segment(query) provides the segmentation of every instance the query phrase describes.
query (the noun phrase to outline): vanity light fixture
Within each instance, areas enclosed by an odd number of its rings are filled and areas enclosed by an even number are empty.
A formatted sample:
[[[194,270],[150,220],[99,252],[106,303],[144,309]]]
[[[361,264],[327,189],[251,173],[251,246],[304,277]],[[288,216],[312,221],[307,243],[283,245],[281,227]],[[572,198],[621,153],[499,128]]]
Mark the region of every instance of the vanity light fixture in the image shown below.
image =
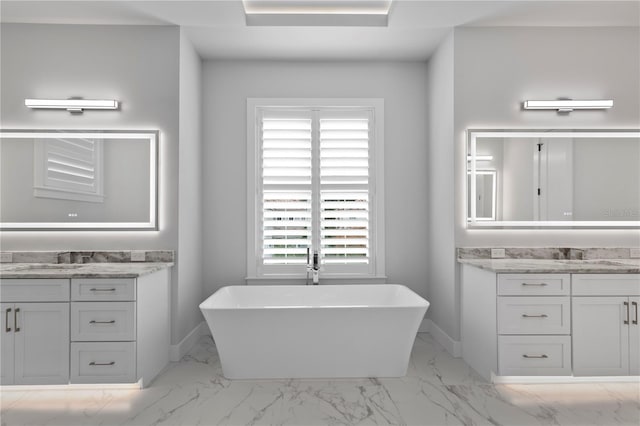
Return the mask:
[[[72,113],[81,113],[86,109],[110,110],[114,110],[118,109],[118,100],[98,100],[76,99],[25,99],[25,106],[34,109],[64,109]]]
[[[493,160],[493,156],[491,155],[476,155],[475,158],[476,161],[491,161]],[[467,161],[472,161],[472,156],[470,155],[467,156]]]
[[[526,110],[556,110],[560,113],[568,113],[578,109],[610,109],[613,105],[613,100],[576,100],[564,99],[562,100],[527,100],[523,102],[523,108]]]
[[[251,26],[387,26],[389,11],[393,0],[242,0],[246,18],[246,25]]]

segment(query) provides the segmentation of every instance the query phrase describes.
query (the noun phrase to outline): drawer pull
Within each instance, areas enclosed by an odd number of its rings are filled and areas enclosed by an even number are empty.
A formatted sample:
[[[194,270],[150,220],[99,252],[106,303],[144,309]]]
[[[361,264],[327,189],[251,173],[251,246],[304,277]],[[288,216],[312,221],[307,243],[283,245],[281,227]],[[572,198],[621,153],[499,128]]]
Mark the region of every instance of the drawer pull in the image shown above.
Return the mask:
[[[523,358],[534,359],[545,359],[549,357],[545,354],[539,355],[531,355],[523,354]]]
[[[549,285],[546,283],[522,283],[522,286],[541,286],[543,287]]]
[[[18,313],[20,312],[20,308],[16,308],[14,312],[14,322],[15,332],[20,332],[21,329],[20,328],[18,325]]]
[[[549,316],[546,314],[534,315],[522,314],[522,317],[525,318],[546,318]]]
[[[623,304],[626,308],[626,320],[622,323],[626,324],[629,324],[629,318],[630,314],[629,313],[629,303],[625,301]]]
[[[636,325],[638,324],[638,303],[634,301],[632,304],[634,306],[635,310],[635,318],[632,323]]]
[[[95,292],[115,292],[116,290],[116,288],[108,288],[104,289],[98,288],[91,288],[90,291]]]
[[[5,330],[6,332],[10,332],[11,331],[11,327],[9,327],[9,314],[10,314],[12,310],[11,308],[7,308],[5,312]]]
[[[115,361],[113,361],[106,363],[102,363],[90,362],[89,365],[92,366],[110,366],[115,365]]]
[[[106,321],[100,321],[92,320],[88,323],[93,324],[113,324],[117,321],[114,320]]]

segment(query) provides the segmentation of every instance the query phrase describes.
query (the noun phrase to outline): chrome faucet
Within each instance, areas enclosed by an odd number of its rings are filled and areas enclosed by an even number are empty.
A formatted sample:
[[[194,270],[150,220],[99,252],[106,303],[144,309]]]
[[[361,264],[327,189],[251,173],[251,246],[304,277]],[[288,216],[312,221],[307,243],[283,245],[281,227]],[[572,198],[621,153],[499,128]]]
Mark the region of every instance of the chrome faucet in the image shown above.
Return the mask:
[[[310,248],[307,248],[307,285],[309,285],[309,273],[313,274],[312,275],[312,281],[313,285],[319,285],[319,263],[318,252],[314,250],[312,260],[310,254]]]

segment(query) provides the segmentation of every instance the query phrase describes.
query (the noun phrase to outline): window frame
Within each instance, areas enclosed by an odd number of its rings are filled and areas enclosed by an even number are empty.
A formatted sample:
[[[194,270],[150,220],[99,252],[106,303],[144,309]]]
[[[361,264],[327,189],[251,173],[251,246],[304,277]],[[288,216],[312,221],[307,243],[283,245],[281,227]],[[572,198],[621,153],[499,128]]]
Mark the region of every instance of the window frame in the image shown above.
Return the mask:
[[[372,132],[369,153],[370,160],[369,191],[371,209],[369,218],[370,242],[370,266],[366,272],[350,272],[343,267],[321,269],[321,279],[346,280],[385,281],[385,261],[384,178],[384,99],[377,98],[247,98],[247,281],[275,279],[305,279],[306,271],[302,265],[286,265],[290,267],[265,268],[261,261],[262,236],[260,231],[262,186],[260,128],[261,110],[270,108],[287,110],[332,109],[367,109],[373,112]]]

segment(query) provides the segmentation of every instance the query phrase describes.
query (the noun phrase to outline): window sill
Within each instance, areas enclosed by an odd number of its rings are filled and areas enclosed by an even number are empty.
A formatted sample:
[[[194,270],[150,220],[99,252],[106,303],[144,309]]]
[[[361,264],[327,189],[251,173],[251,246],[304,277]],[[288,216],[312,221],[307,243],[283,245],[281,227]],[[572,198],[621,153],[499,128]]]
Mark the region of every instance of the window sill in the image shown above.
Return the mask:
[[[384,284],[388,281],[386,276],[324,276],[320,275],[320,285],[359,284]],[[247,285],[303,285],[307,283],[306,277],[294,276],[270,276],[266,277],[246,277],[245,280]],[[311,283],[311,278],[309,278],[309,282]]]

